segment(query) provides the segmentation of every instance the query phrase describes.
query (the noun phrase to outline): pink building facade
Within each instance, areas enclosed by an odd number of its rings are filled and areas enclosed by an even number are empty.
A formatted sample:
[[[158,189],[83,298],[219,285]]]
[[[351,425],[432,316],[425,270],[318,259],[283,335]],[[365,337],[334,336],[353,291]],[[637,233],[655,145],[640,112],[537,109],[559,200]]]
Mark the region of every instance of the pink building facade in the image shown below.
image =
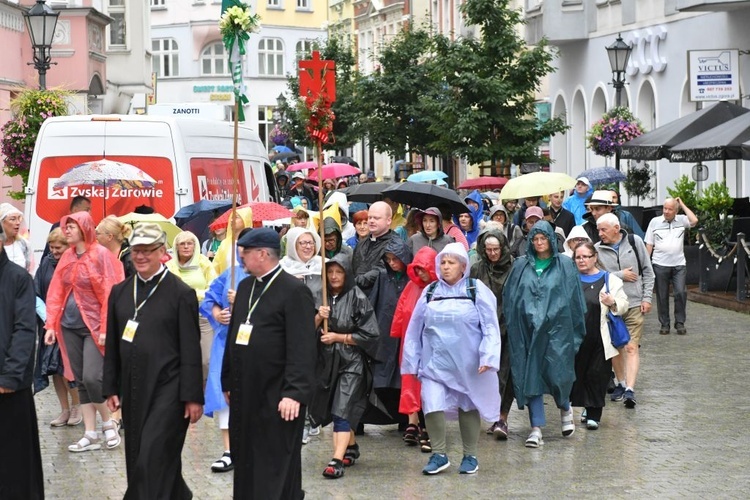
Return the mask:
[[[105,34],[110,18],[91,6],[91,0],[83,0],[82,6],[61,8],[51,50],[53,64],[47,72],[47,88],[61,88],[74,93],[69,103],[69,113],[74,114],[84,114],[90,112],[101,112],[101,103],[106,92],[106,67]],[[0,127],[13,117],[9,104],[22,88],[38,88],[39,81],[36,69],[26,63],[33,62],[33,53],[29,36],[26,29],[22,11],[33,5],[34,1],[22,0],[21,5],[7,0],[0,0],[0,45],[2,52],[0,59]],[[20,189],[21,181],[17,178],[10,178],[2,174],[0,178],[0,202],[11,201],[20,207],[21,203],[9,199],[7,192]],[[0,154],[0,162],[5,160]],[[57,10],[56,5],[50,5]]]

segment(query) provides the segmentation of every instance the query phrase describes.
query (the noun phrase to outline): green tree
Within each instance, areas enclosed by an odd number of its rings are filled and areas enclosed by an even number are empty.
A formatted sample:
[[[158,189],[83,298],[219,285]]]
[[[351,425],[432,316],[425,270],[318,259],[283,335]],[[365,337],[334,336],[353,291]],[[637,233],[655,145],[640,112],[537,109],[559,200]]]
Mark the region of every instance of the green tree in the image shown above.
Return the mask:
[[[319,50],[323,60],[334,60],[336,67],[336,100],[333,104],[332,109],[336,117],[333,130],[335,142],[330,146],[338,150],[350,147],[357,143],[363,136],[356,104],[356,90],[359,74],[355,68],[355,57],[351,43],[341,36],[334,36],[324,43],[316,41],[312,50]],[[284,116],[284,122],[281,128],[290,135],[294,143],[311,147],[313,144],[300,117],[299,80],[296,74],[289,77],[287,83],[287,98],[279,110]],[[305,54],[305,59],[311,54]]]
[[[554,54],[544,39],[531,49],[518,34],[517,28],[523,21],[520,11],[511,9],[508,0],[467,0],[460,9],[467,25],[478,25],[482,35],[476,39],[460,38],[454,42],[445,38],[435,38],[435,55],[443,91],[426,96],[427,115],[431,117],[429,129],[435,136],[430,149],[442,151],[448,150],[472,163],[478,163],[486,160],[503,159],[516,163],[541,161],[538,148],[543,139],[566,129],[563,119],[558,116],[542,124],[535,118],[535,93],[540,90],[542,78],[553,71],[552,62]]]

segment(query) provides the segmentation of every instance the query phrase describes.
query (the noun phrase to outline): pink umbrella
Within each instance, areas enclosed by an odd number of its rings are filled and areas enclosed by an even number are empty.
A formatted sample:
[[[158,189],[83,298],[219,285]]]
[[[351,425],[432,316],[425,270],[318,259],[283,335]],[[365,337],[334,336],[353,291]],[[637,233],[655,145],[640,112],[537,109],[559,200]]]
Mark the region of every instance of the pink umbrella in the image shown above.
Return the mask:
[[[322,166],[322,179],[335,179],[337,178],[355,175],[359,175],[362,171],[350,165],[341,163],[330,163]],[[318,180],[318,168],[310,174],[309,179],[316,181]]]
[[[468,179],[460,184],[457,189],[490,189],[501,188],[509,181],[503,177],[496,177],[484,176],[478,178]]]
[[[318,168],[317,162],[311,161],[302,162],[293,164],[289,166],[286,170],[291,172],[303,170],[308,169],[314,169]]]

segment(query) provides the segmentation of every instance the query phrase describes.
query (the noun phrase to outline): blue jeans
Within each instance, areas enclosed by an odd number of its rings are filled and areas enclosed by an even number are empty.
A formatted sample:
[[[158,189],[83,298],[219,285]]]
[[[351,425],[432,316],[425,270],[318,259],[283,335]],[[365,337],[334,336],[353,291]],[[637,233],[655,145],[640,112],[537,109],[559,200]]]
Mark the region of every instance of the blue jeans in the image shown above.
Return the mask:
[[[687,297],[686,280],[686,266],[666,267],[653,264],[653,268],[655,275],[655,289],[657,300],[657,311],[659,321],[662,327],[670,327],[669,296],[669,288],[671,283],[673,289],[674,303],[674,316],[675,324],[684,324],[686,319],[686,301]]]
[[[542,427],[546,425],[545,413],[544,409],[543,396],[539,395],[528,398],[527,403],[531,427]],[[568,401],[561,409],[568,411],[570,408],[570,404]]]

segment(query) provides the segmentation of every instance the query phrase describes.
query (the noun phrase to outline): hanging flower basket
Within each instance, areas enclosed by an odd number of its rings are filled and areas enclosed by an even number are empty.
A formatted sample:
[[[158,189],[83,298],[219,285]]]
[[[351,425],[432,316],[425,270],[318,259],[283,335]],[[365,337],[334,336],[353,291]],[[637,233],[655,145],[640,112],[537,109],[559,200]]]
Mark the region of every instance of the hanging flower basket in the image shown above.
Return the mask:
[[[280,128],[277,123],[272,130],[270,134],[270,138],[273,143],[278,146],[282,146],[286,144],[290,136]]]
[[[608,157],[615,155],[618,146],[643,134],[644,130],[640,121],[631,113],[629,109],[622,107],[616,107],[604,114],[602,118],[595,123],[588,132],[587,137],[588,146],[598,155]]]

